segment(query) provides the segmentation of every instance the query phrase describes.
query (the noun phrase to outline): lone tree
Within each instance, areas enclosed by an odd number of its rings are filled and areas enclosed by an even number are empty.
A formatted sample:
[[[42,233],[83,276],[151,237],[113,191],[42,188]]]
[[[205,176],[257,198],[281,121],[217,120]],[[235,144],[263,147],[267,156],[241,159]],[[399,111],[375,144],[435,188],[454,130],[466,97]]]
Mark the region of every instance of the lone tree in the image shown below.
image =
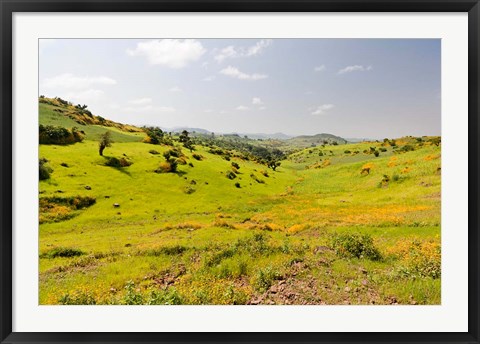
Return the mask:
[[[275,171],[276,171],[276,168],[280,166],[282,162],[274,160],[270,160],[267,162],[267,166]]]
[[[103,152],[106,147],[111,147],[111,145],[113,142],[112,138],[111,137],[111,133],[108,131],[106,132],[100,136],[99,147],[99,152],[100,156],[103,156]]]

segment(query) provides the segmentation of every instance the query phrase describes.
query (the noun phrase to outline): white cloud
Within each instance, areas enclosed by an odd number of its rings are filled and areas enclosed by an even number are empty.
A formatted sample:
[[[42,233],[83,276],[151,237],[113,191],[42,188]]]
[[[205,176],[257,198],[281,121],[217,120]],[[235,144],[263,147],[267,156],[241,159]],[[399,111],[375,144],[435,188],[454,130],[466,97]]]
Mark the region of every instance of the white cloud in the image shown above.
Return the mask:
[[[358,71],[362,71],[360,72],[367,71],[373,69],[372,66],[368,66],[366,67],[362,65],[351,65],[339,70],[338,73],[339,74],[343,74]]]
[[[127,52],[130,56],[141,56],[146,57],[149,63],[153,65],[164,65],[168,67],[176,69],[184,67],[191,62],[197,61],[206,51],[206,50],[199,41],[192,39],[179,40],[175,39],[165,39],[161,40],[153,40],[145,42],[139,42],[135,49],[128,49]]]
[[[242,80],[259,80],[267,78],[268,76],[264,74],[248,74],[241,72],[238,68],[230,66],[226,68],[221,70],[220,73],[224,75]]]
[[[314,67],[314,71],[317,72],[321,72],[325,70],[326,69],[325,65],[322,65]]]
[[[228,46],[228,47],[221,49],[219,53],[216,55],[214,57],[215,60],[220,63],[221,62],[228,58],[238,57],[240,54],[236,49],[234,46]]]
[[[319,115],[326,114],[324,113],[331,109],[335,107],[334,106],[333,104],[324,104],[319,106],[312,112],[310,113],[313,115]]]
[[[262,106],[258,108],[260,109],[258,110],[262,110],[262,111],[268,108],[264,106]]]
[[[202,112],[207,113],[211,113],[214,111],[211,109],[206,109]]]
[[[71,92],[67,94],[65,98],[72,101],[77,101],[86,102],[94,100],[99,98],[103,96],[104,95],[104,91],[96,89],[86,89],[88,90],[84,90],[76,92]]]
[[[153,99],[146,97],[142,98],[134,99],[128,102],[131,104],[136,105],[142,105],[149,104],[153,101],[151,100]]]
[[[271,45],[273,41],[269,39],[265,40],[261,40],[254,45],[246,48],[244,47],[236,47],[232,45],[224,48],[220,50],[213,58],[219,63],[220,63],[229,58],[250,57],[258,55],[262,53],[264,49]]]
[[[262,105],[264,104],[262,100],[258,97],[253,97],[252,102],[253,105]]]
[[[42,86],[48,88],[76,89],[87,89],[95,85],[114,85],[117,83],[114,79],[104,76],[98,76],[94,77],[88,76],[76,76],[70,73],[65,73],[49,78],[45,78],[43,81]]]
[[[274,42],[270,39],[266,39],[268,40],[262,40],[258,41],[255,45],[248,48],[246,54],[246,56],[254,56],[262,53],[262,51],[273,43]]]
[[[173,87],[168,90],[171,92],[182,92],[182,89],[180,87],[176,86]]]
[[[234,110],[243,111],[248,111],[249,109],[249,107],[241,105],[235,108],[237,109]]]
[[[215,76],[210,76],[206,77],[202,80],[209,82],[209,81],[213,81],[215,78]]]

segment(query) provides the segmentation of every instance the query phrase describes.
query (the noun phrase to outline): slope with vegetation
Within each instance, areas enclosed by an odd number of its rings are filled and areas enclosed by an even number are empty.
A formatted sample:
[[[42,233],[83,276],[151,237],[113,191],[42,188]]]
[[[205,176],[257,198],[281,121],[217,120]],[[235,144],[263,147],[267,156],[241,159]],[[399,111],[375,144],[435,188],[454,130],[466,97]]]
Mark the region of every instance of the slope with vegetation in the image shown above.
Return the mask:
[[[102,125],[95,122],[83,125],[55,109],[64,109],[64,105],[48,104],[40,102],[40,124],[66,127],[69,131],[75,126],[85,133],[82,141],[68,144],[40,144],[40,151],[40,224],[40,304],[440,304],[440,205],[441,143],[438,137],[405,138],[352,144],[335,144],[326,141],[309,148],[296,147],[291,154],[256,143],[194,136],[187,132],[168,134],[157,128],[140,128]],[[110,132],[111,144],[99,155],[100,135]],[[249,146],[266,148],[257,150]]]

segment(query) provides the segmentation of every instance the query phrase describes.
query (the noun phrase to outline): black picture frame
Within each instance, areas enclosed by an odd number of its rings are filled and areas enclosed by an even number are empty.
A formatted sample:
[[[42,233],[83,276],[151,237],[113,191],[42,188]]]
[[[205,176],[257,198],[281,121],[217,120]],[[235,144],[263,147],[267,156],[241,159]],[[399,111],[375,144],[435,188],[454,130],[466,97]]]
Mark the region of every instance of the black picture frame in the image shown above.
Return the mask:
[[[293,343],[320,342],[345,343],[368,342],[424,343],[442,342],[447,343],[479,343],[479,279],[479,201],[479,119],[479,59],[480,5],[478,0],[296,0],[233,0],[224,2],[217,0],[143,0],[139,1],[123,0],[78,0],[74,1],[60,0],[0,0],[0,20],[1,24],[0,59],[0,102],[1,106],[0,123],[1,148],[0,153],[0,214],[1,218],[0,239],[0,343],[192,343],[202,342],[269,343]],[[64,333],[60,332],[44,333],[29,333],[12,332],[12,238],[13,232],[12,209],[12,132],[12,17],[15,12],[468,12],[468,153],[469,161],[468,238],[469,275],[468,282],[468,332],[454,333],[449,332],[395,333],[376,332],[362,333],[333,333],[329,332],[289,333],[188,333]]]

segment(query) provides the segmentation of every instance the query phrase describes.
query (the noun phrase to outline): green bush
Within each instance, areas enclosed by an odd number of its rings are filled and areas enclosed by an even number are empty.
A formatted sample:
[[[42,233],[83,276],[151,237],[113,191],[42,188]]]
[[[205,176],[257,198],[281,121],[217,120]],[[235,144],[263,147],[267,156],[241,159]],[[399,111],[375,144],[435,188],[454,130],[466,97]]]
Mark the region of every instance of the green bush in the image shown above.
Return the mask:
[[[157,127],[143,127],[143,129],[147,135],[148,137],[147,143],[148,142],[152,144],[158,144],[163,143],[163,141],[165,134],[162,129],[161,129]]]
[[[189,194],[191,194],[195,192],[197,190],[191,186],[186,186],[184,190],[184,193]]]
[[[144,302],[143,295],[135,288],[135,284],[132,280],[128,281],[125,287],[126,293],[124,296],[123,300],[123,304],[130,305],[142,305]]]
[[[164,152],[163,155],[167,160],[171,157],[177,157],[175,158],[183,157],[184,155],[181,150],[180,148],[176,147],[174,148],[172,148]]]
[[[232,171],[228,171],[226,174],[226,176],[227,178],[232,180],[236,178],[237,177],[235,173]]]
[[[50,178],[50,174],[54,171],[47,165],[46,165],[48,162],[48,160],[44,158],[40,158],[42,159],[39,159],[39,180],[45,180]]]
[[[84,136],[82,132],[81,132],[75,127],[70,130],[66,128],[58,126],[46,125],[39,125],[39,144],[52,144],[65,145],[83,141]]]
[[[168,161],[160,163],[158,168],[154,171],[157,173],[168,173],[172,172],[172,173],[176,172],[178,164],[173,160],[172,159],[172,163],[168,162]]]
[[[202,155],[195,153],[192,155],[193,158],[199,161],[203,160],[204,158]]]
[[[252,174],[251,172],[250,177],[253,179],[258,183],[263,184],[265,183],[265,181],[259,178],[253,173]]]
[[[119,159],[115,157],[107,157],[105,163],[106,166],[118,168],[127,167],[133,164],[133,163],[124,158],[123,157]]]
[[[71,197],[43,197],[39,199],[39,203],[40,207],[48,208],[54,205],[64,205],[69,207],[75,210],[86,208],[96,203],[96,199],[92,197],[86,196],[85,197],[79,196],[73,196]]]
[[[145,304],[150,305],[180,305],[184,303],[182,298],[174,287],[170,287],[164,290],[152,290],[149,294],[146,300]]]
[[[268,290],[274,282],[276,280],[280,279],[282,276],[279,272],[270,266],[263,269],[258,270],[258,271],[254,278],[253,284],[256,290],[261,291],[259,292],[264,292]]]
[[[88,291],[76,291],[71,293],[67,293],[61,296],[59,300],[59,303],[63,305],[94,305],[96,304],[96,300],[94,296]]]
[[[337,254],[343,257],[354,258],[367,258],[373,260],[379,260],[382,258],[380,253],[378,249],[374,246],[373,240],[371,236],[367,234],[360,235],[360,234],[348,234],[341,234],[334,236],[331,243],[333,248]]]
[[[401,148],[396,151],[402,153],[403,153],[411,151],[414,151],[415,149],[415,147],[411,145],[408,144],[401,147]]]
[[[86,253],[79,249],[73,248],[58,247],[50,250],[40,255],[40,258],[48,258],[67,257],[74,257],[83,255]]]

